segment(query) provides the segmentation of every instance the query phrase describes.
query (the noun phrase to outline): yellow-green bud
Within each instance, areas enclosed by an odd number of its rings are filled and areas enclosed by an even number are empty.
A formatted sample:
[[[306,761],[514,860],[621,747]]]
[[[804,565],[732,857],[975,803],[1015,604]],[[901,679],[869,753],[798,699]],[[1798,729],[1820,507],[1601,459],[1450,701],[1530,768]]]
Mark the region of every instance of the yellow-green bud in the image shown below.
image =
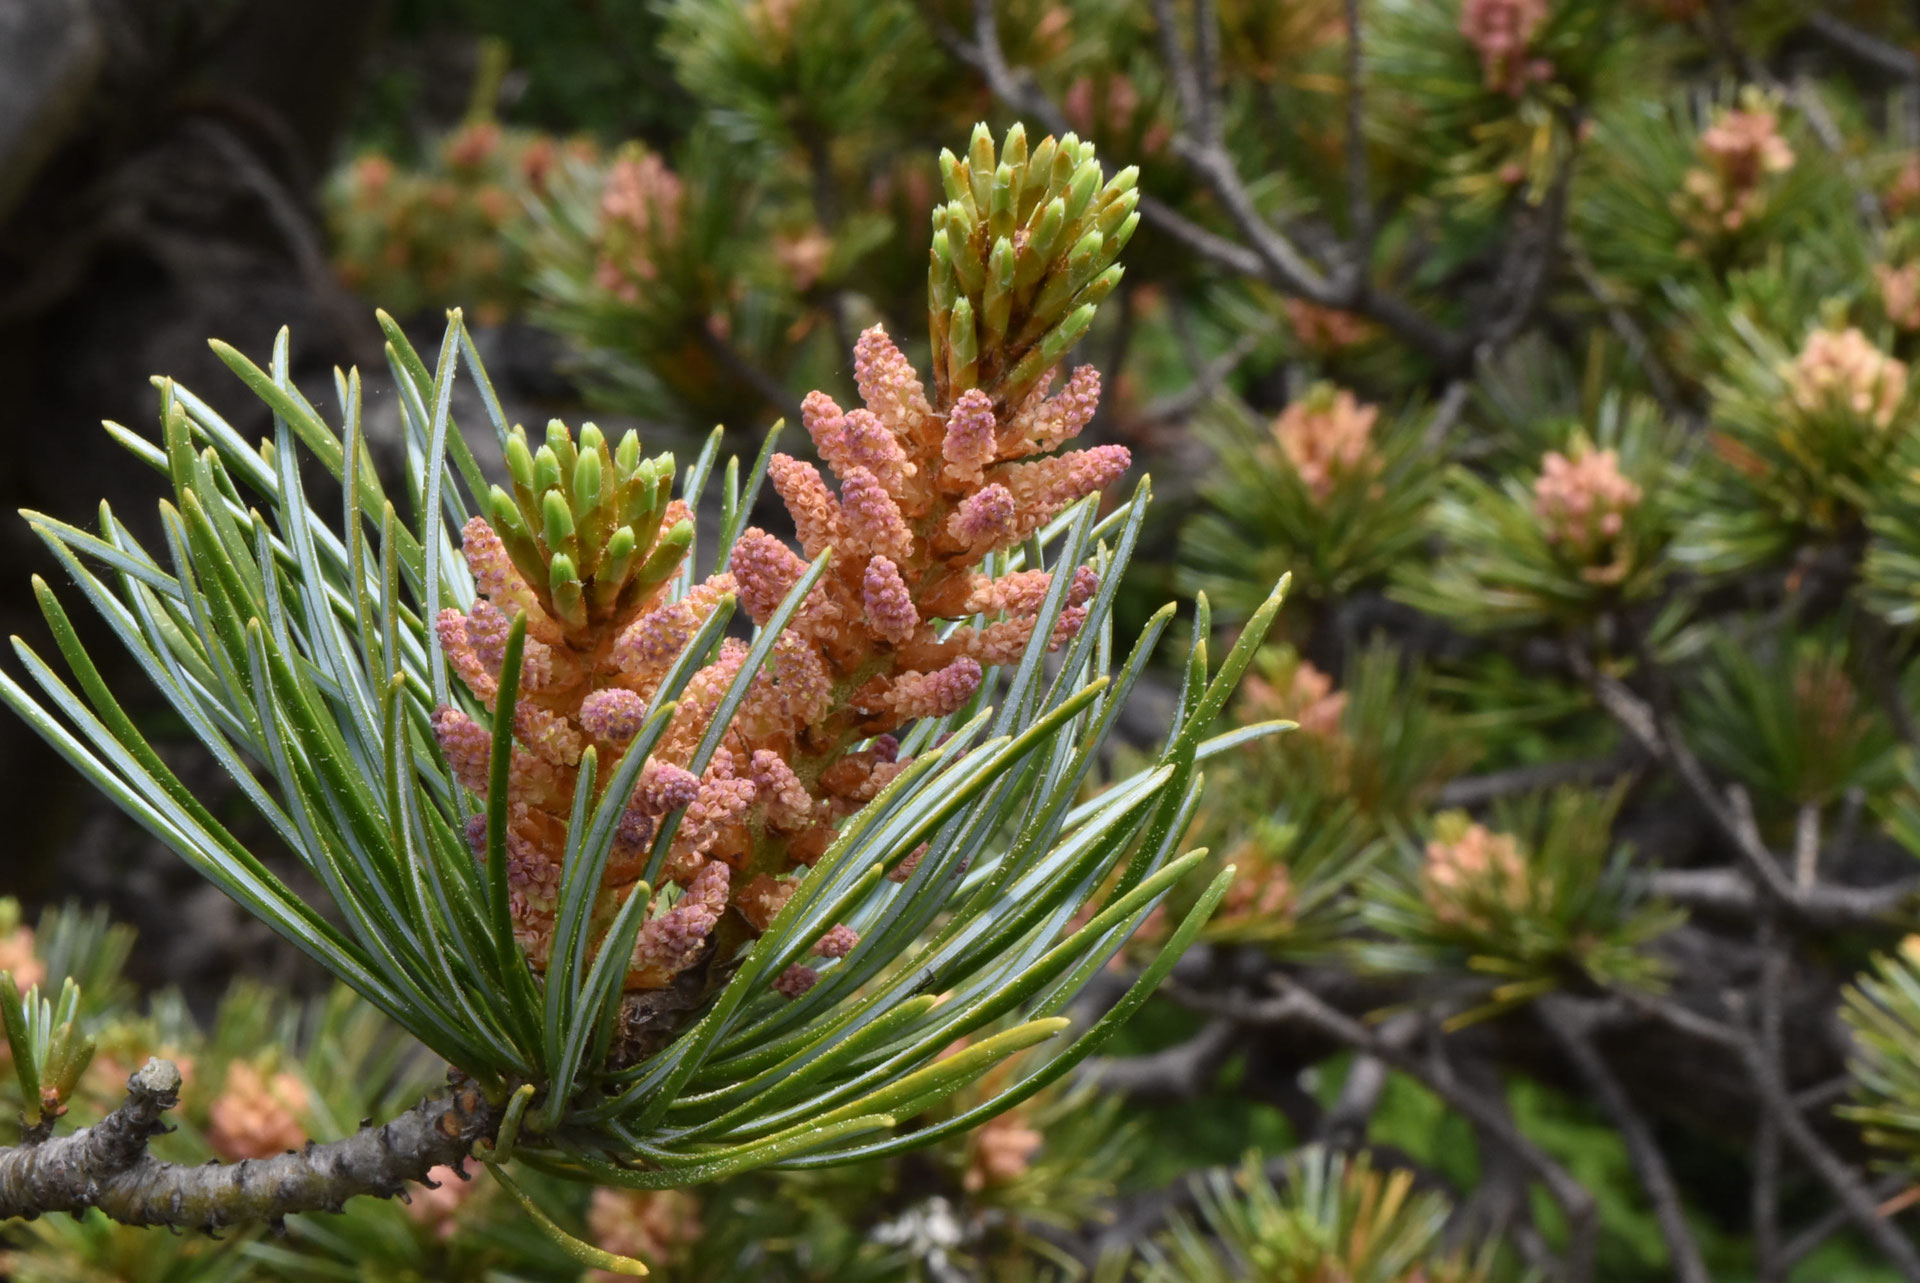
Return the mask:
[[[1098,269],[1104,238],[1096,231],[1090,231],[1078,241],[1068,255],[1064,271],[1058,271],[1048,278],[1033,303],[1031,318],[1022,337],[1031,339],[1038,328],[1051,325],[1078,291],[1089,281]]]
[[[945,231],[950,249],[956,258],[971,241],[975,224],[974,216],[961,201],[952,201],[945,206]]]
[[[1017,173],[1010,164],[1002,163],[995,171],[992,187],[989,220],[989,234],[995,240],[1011,235],[1014,227],[1015,206],[1017,201]]]
[[[623,524],[631,525],[644,540],[650,537],[658,522],[659,512],[664,503],[658,496],[662,467],[661,458],[643,460],[636,468],[623,495],[617,519]],[[671,459],[667,456],[666,474],[671,476]]]
[[[570,475],[576,456],[576,450],[571,434],[563,422],[556,418],[549,421],[546,436],[546,444],[554,453],[563,477]]]
[[[573,476],[573,505],[582,523],[586,521],[590,513],[597,509],[601,500],[602,468],[600,456],[597,450],[583,450],[575,464]]]
[[[631,527],[623,526],[614,531],[607,543],[602,561],[596,570],[593,596],[595,606],[604,607],[614,602],[630,575],[638,545],[635,533]]]
[[[525,533],[526,527],[522,513],[514,498],[500,486],[496,485],[491,487],[488,497],[488,515],[492,524],[500,531],[504,532],[517,528]]]
[[[563,553],[557,553],[551,558],[548,582],[549,596],[562,623],[572,627],[583,627],[588,620],[583,600],[583,587],[572,559]]]
[[[1137,189],[1130,189],[1101,208],[1095,220],[1094,228],[1104,236],[1112,236],[1116,230],[1137,207],[1140,195]]]
[[[1070,220],[1077,219],[1085,212],[1100,184],[1100,168],[1096,161],[1087,161],[1079,166],[1073,176],[1067,195],[1067,213]]]
[[[546,491],[542,501],[543,535],[549,549],[559,549],[568,544],[575,534],[574,520],[569,506],[563,493],[557,489]]]
[[[978,349],[973,308],[969,299],[963,297],[955,301],[948,328],[948,378],[951,391],[956,395],[977,386],[977,365]]]
[[[550,445],[543,445],[533,457],[533,484],[528,488],[536,494],[540,494],[557,487],[561,484],[561,470],[558,455]]]
[[[645,589],[663,582],[675,572],[693,538],[694,528],[689,520],[683,519],[664,532],[634,580]]]
[[[1024,169],[1021,200],[1016,216],[1023,221],[1047,199],[1047,189],[1057,144],[1052,136],[1047,136],[1034,146]]]
[[[1113,264],[1096,276],[1072,301],[1073,307],[1097,306],[1110,296],[1124,275],[1125,268],[1118,264]]]
[[[1010,240],[1003,238],[995,242],[987,274],[981,312],[986,342],[989,347],[997,345],[1005,336],[1011,313],[1015,275],[1015,254]]]
[[[530,585],[539,585],[546,568],[544,561],[525,516],[513,497],[499,486],[493,486],[488,497],[489,519],[501,539],[515,568]]]
[[[654,462],[657,469],[654,502],[656,511],[664,511],[672,498],[672,490],[676,467],[674,456],[668,452],[655,457]]]
[[[984,121],[975,124],[969,146],[968,165],[970,185],[974,209],[983,216],[990,207],[991,189],[996,168],[992,133]]]
[[[1078,138],[1070,132],[1061,141],[1054,154],[1048,179],[1047,198],[1064,197],[1073,175],[1079,164],[1078,151]]]
[[[622,437],[614,453],[614,459],[619,477],[623,480],[631,476],[640,459],[640,441],[636,432],[629,429]]]
[[[1017,285],[1023,288],[1038,281],[1051,263],[1066,220],[1064,198],[1055,198],[1047,203],[1038,213],[1036,221],[1030,229],[1028,243],[1022,253],[1016,276]]]
[[[510,474],[517,487],[530,493],[536,490],[533,456],[530,452],[523,432],[517,430],[509,436],[505,449],[505,460]]]
[[[1002,162],[1012,166],[1017,177],[1021,175],[1028,158],[1028,146],[1023,122],[1015,122],[1008,129],[1001,150]]]
[[[985,279],[985,266],[980,254],[974,247],[971,239],[954,240],[949,227],[949,245],[953,267],[962,291],[969,296],[979,295]]]
[[[950,257],[946,255],[945,234],[943,230],[935,234],[936,245],[930,250],[929,275],[929,306],[937,314],[943,314],[951,308],[958,291],[958,281],[953,269]]]
[[[951,150],[943,148],[940,154],[939,161],[945,195],[950,202],[960,200],[970,191],[965,171],[961,163]]]
[[[1051,333],[1041,343],[1043,365],[1049,368],[1058,362],[1066,353],[1090,328],[1096,309],[1091,305],[1084,305],[1074,311]]]
[[[43,1093],[49,1086],[57,1098],[63,1101],[71,1095],[94,1055],[96,1044],[94,1039],[78,1031],[72,1021],[65,1021],[55,1030],[50,1041],[46,1065],[46,1081],[42,1086]]]

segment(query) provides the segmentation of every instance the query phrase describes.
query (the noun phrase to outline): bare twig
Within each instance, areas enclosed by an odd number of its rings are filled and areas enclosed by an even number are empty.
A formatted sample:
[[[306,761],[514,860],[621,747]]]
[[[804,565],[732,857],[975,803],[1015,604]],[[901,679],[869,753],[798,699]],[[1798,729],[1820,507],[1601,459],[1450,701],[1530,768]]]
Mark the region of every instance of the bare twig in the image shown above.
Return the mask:
[[[1163,58],[1183,116],[1197,125],[1206,115],[1201,92],[1192,60],[1182,46],[1172,0],[1153,0],[1155,24]],[[981,0],[987,7],[991,7],[991,0]]]
[[[1446,387],[1423,433],[1423,442],[1429,450],[1436,450],[1443,445],[1464,412],[1473,388],[1473,380],[1463,377],[1454,379]]]
[[[1236,1045],[1239,1026],[1232,1020],[1221,1016],[1210,1021],[1198,1034],[1182,1043],[1150,1054],[1127,1057],[1101,1058],[1090,1063],[1080,1072],[1081,1079],[1106,1091],[1118,1093],[1134,1101],[1149,1102],[1192,1100],[1205,1092]]]
[[[194,132],[205,139],[239,182],[255,198],[291,256],[303,282],[327,314],[341,340],[362,364],[377,364],[380,349],[357,301],[353,300],[332,268],[321,232],[286,185],[228,125],[204,116],[192,125]]]
[[[1673,723],[1615,678],[1597,671],[1580,647],[1570,645],[1565,652],[1572,670],[1585,681],[1604,710],[1655,759],[1667,763],[1719,831],[1733,845],[1754,883],[1773,901],[1799,918],[1819,924],[1842,925],[1881,920],[1912,893],[1908,884],[1877,888],[1857,888],[1818,883],[1803,888],[1790,879],[1741,807],[1745,795],[1733,790],[1730,799],[1722,796],[1698,758],[1689,749]]]
[[[1908,51],[1874,37],[1827,13],[1816,10],[1808,14],[1805,23],[1807,29],[1836,48],[1855,58],[1869,63],[1883,71],[1905,80],[1920,80],[1920,58]]]
[[[1555,252],[1562,239],[1577,151],[1577,119],[1569,124],[1570,143],[1541,206],[1524,212],[1502,258],[1498,278],[1509,303],[1475,343],[1476,355],[1485,361],[1517,335],[1537,309],[1551,281]]]
[[[1508,769],[1454,780],[1442,789],[1436,801],[1440,809],[1477,807],[1505,797],[1538,791],[1566,784],[1601,784],[1633,771],[1643,757],[1639,752],[1630,750],[1601,756],[1566,760]]]
[[[1173,147],[1213,192],[1243,238],[1274,274],[1324,304],[1330,281],[1312,265],[1288,237],[1260,214],[1225,148],[1220,131],[1216,88],[1217,62],[1213,46],[1211,6],[1196,5],[1196,53],[1190,57],[1180,37],[1172,0],[1154,0],[1153,9],[1162,49],[1179,97],[1185,128],[1175,136]],[[992,0],[979,0],[989,8]]]
[[[1062,112],[1039,88],[1025,69],[1014,69],[1006,61],[999,42],[992,0],[975,0],[975,40],[966,41],[936,22],[934,32],[949,53],[981,73],[993,95],[1016,111],[1035,120],[1056,136],[1074,132]],[[1142,218],[1204,260],[1237,275],[1256,277],[1263,275],[1263,264],[1253,251],[1192,221],[1158,198],[1142,192],[1139,208]],[[1119,167],[1109,158],[1101,161],[1108,174]]]
[[[1352,240],[1350,259],[1363,274],[1372,258],[1374,223],[1368,177],[1367,151],[1363,125],[1365,101],[1364,83],[1364,49],[1359,0],[1344,0],[1343,15],[1346,38],[1346,71],[1347,93],[1345,129],[1348,211]]]
[[[752,362],[728,340],[713,332],[709,326],[702,324],[692,327],[698,341],[728,373],[752,388],[792,425],[802,421],[801,404],[784,385],[770,373]]]
[[[1817,89],[1808,77],[1802,76],[1797,78],[1789,91],[1790,98],[1801,110],[1824,147],[1835,157],[1853,189],[1856,210],[1876,245],[1885,237],[1886,220],[1878,197],[1864,173],[1857,157]]]
[[[1640,1114],[1583,1029],[1579,1014],[1566,1002],[1549,1000],[1536,1004],[1537,1014],[1620,1132],[1640,1184],[1651,1201],[1678,1283],[1712,1283],[1687,1223],[1679,1191],[1646,1119]]]
[[[1605,310],[1610,325],[1646,378],[1655,398],[1668,415],[1682,422],[1693,423],[1695,418],[1687,411],[1672,375],[1658,355],[1650,338],[1600,274],[1583,246],[1576,241],[1568,245],[1569,260],[1583,285]]]
[[[1212,397],[1238,366],[1259,344],[1265,336],[1256,332],[1241,335],[1231,347],[1197,369],[1193,381],[1180,391],[1158,398],[1144,407],[1131,421],[1137,426],[1156,426],[1180,422]]]
[[[1797,809],[1793,857],[1794,880],[1797,887],[1804,890],[1815,885],[1818,879],[1818,862],[1821,845],[1821,808],[1817,803],[1807,802]]]
[[[1769,902],[1739,868],[1657,869],[1646,875],[1643,883],[1650,893],[1681,906],[1749,918]],[[1803,917],[1818,924],[1845,925],[1885,921],[1920,898],[1920,880],[1910,878],[1872,888],[1839,887],[1821,883],[1796,893],[1795,904]]]
[[[1678,1030],[1723,1047],[1739,1055],[1760,1098],[1761,1107],[1774,1115],[1786,1140],[1829,1188],[1853,1222],[1909,1283],[1920,1283],[1920,1253],[1911,1241],[1879,1214],[1877,1199],[1861,1179],[1818,1135],[1795,1106],[1792,1095],[1775,1065],[1771,1063],[1757,1040],[1740,1030],[1663,999],[1647,999],[1654,1013]]]
[[[1585,1283],[1592,1278],[1597,1226],[1597,1208],[1590,1193],[1568,1171],[1525,1136],[1499,1105],[1463,1085],[1451,1073],[1437,1072],[1401,1048],[1388,1043],[1377,1032],[1332,1007],[1285,976],[1276,975],[1274,981],[1300,1017],[1328,1035],[1413,1076],[1515,1156],[1543,1184],[1565,1215],[1570,1230],[1565,1274],[1569,1283]]]
[[[1756,1283],[1782,1283],[1786,1268],[1780,1257],[1780,1231],[1778,1219],[1778,1187],[1780,1171],[1780,1124],[1770,1109],[1757,1112],[1751,1197],[1756,1263]],[[1778,939],[1778,932],[1770,915],[1760,920],[1756,942],[1763,955],[1758,1001],[1759,1052],[1778,1072],[1783,1063],[1783,1002],[1787,956]]]
[[[1359,1143],[1366,1135],[1369,1121],[1379,1105],[1388,1082],[1388,1067],[1379,1057],[1359,1052],[1351,1060],[1338,1097],[1323,1117],[1321,1135],[1338,1148],[1348,1149]],[[1397,1042],[1402,1031],[1382,1028],[1381,1036]],[[1394,1018],[1409,1024],[1417,1023],[1417,1018],[1408,1015]]]
[[[458,1166],[477,1141],[492,1136],[501,1114],[471,1083],[460,1083],[451,1094],[427,1102],[378,1127],[367,1126],[348,1138],[263,1159],[189,1167],[162,1162],[147,1154],[147,1140],[167,1129],[163,1116],[177,1104],[181,1078],[173,1063],[154,1059],[130,1076],[126,1102],[100,1123],[43,1143],[0,1149],[0,1219],[97,1208],[112,1220],[135,1226],[159,1225],[208,1231],[243,1223],[274,1222],[296,1212],[337,1211],[354,1195],[399,1196],[409,1181],[424,1183],[436,1166]]]
[[[1820,1247],[1829,1239],[1848,1225],[1850,1218],[1846,1207],[1836,1207],[1803,1228],[1786,1242],[1780,1252],[1781,1267],[1788,1271]],[[1908,1187],[1910,1178],[1900,1172],[1883,1177],[1868,1189],[1870,1196],[1881,1201]]]

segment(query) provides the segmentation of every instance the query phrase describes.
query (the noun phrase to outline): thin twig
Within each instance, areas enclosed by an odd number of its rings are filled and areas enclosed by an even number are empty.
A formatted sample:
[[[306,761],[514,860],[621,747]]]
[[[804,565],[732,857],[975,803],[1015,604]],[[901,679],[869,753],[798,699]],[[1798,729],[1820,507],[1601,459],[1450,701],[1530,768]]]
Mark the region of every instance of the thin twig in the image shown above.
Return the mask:
[[[1581,1026],[1577,1013],[1565,1003],[1547,1000],[1536,1005],[1537,1014],[1620,1132],[1635,1172],[1651,1203],[1679,1283],[1712,1283],[1703,1259],[1687,1223],[1680,1194],[1646,1119],[1640,1114]]]
[[[1801,110],[1824,147],[1835,157],[1852,187],[1857,212],[1876,247],[1883,241],[1887,230],[1885,216],[1879,198],[1862,170],[1859,160],[1810,78],[1799,76],[1787,94]]]
[[[733,343],[717,334],[707,325],[697,324],[692,328],[699,342],[728,373],[750,386],[790,424],[799,424],[802,419],[801,405],[792,392],[770,373],[748,359]]]
[[[1570,667],[1589,687],[1602,708],[1656,760],[1667,763],[1717,829],[1734,846],[1752,880],[1772,900],[1801,919],[1824,924],[1854,924],[1882,919],[1911,892],[1907,884],[1878,888],[1855,888],[1822,883],[1800,888],[1783,870],[1777,858],[1762,842],[1755,826],[1739,811],[1745,795],[1736,789],[1723,797],[1670,718],[1660,714],[1617,679],[1597,671],[1580,647],[1571,645],[1565,650]]]
[[[1751,1206],[1756,1265],[1756,1283],[1782,1283],[1787,1267],[1782,1259],[1778,1213],[1778,1188],[1780,1172],[1780,1125],[1772,1110],[1758,1110],[1751,1192]],[[1763,916],[1758,926],[1756,942],[1763,954],[1758,998],[1760,1054],[1777,1068],[1783,1064],[1783,995],[1787,958],[1771,916]]]
[[[1213,194],[1247,243],[1243,244],[1205,228],[1154,197],[1143,195],[1139,208],[1144,219],[1204,259],[1235,274],[1264,280],[1280,291],[1328,307],[1354,312],[1374,319],[1445,368],[1456,367],[1470,358],[1479,345],[1473,337],[1449,331],[1403,300],[1374,288],[1363,273],[1346,266],[1336,279],[1312,265],[1298,247],[1260,214],[1223,145],[1210,145],[1183,130],[1172,145]],[[1055,104],[1042,93],[1027,71],[1010,67],[999,44],[992,0],[975,0],[975,40],[967,42],[935,23],[936,36],[957,58],[980,71],[995,97],[1058,134],[1071,128]],[[1193,72],[1176,27],[1169,48],[1177,96],[1187,97],[1179,76]],[[1185,115],[1190,128],[1196,119]]]
[[[1760,1099],[1760,1106],[1774,1114],[1786,1140],[1829,1188],[1850,1218],[1909,1283],[1920,1283],[1920,1249],[1878,1213],[1878,1201],[1857,1174],[1820,1138],[1793,1104],[1793,1095],[1756,1040],[1742,1031],[1664,999],[1647,999],[1653,1012],[1678,1030],[1726,1048],[1739,1056]]]
[[[1153,0],[1155,25],[1162,53],[1181,113],[1188,120],[1197,124],[1203,117],[1204,110],[1192,60],[1182,46],[1172,0]],[[991,0],[978,0],[979,4],[991,7]]]
[[[1829,1239],[1848,1225],[1850,1217],[1846,1207],[1835,1207],[1802,1229],[1786,1242],[1780,1253],[1780,1259],[1783,1269],[1790,1270],[1802,1260],[1817,1250]],[[1869,1189],[1870,1196],[1877,1200],[1883,1200],[1908,1187],[1910,1177],[1897,1173],[1883,1177]]]
[[[1841,51],[1902,79],[1920,81],[1920,58],[1908,51],[1874,37],[1827,13],[1816,10],[1808,15],[1805,24],[1806,28]]]
[[[1452,380],[1445,389],[1423,433],[1423,443],[1428,450],[1437,450],[1443,445],[1464,412],[1473,388],[1473,380],[1463,377]]]
[[[967,42],[936,21],[933,28],[937,38],[952,55],[981,74],[994,96],[1017,112],[1036,121],[1055,136],[1074,132],[1064,114],[1039,88],[1028,71],[1011,67],[1006,61],[997,34],[997,22],[991,0],[975,0],[975,39]],[[1138,206],[1143,219],[1204,260],[1235,275],[1257,277],[1264,275],[1264,266],[1253,251],[1194,222],[1158,198],[1143,192]],[[1103,170],[1109,175],[1119,167],[1110,157],[1102,160]]]
[[[1797,809],[1793,854],[1794,884],[1803,891],[1815,885],[1818,879],[1818,864],[1821,845],[1821,808],[1818,803],[1806,802]]]
[[[1266,336],[1256,333],[1243,334],[1231,347],[1197,369],[1192,382],[1180,391],[1158,398],[1144,407],[1131,421],[1135,426],[1150,427],[1182,421],[1201,405],[1212,398],[1226,380]]]
[[[1741,869],[1723,867],[1706,869],[1657,869],[1645,875],[1642,884],[1649,893],[1678,905],[1743,918],[1751,917],[1770,902]],[[1823,883],[1796,893],[1794,904],[1798,913],[1809,921],[1826,925],[1854,925],[1885,922],[1920,898],[1920,878],[1909,878],[1871,888],[1838,887]]]
[[[1655,398],[1669,416],[1681,422],[1693,423],[1694,417],[1683,404],[1673,377],[1655,350],[1651,339],[1601,276],[1584,248],[1577,240],[1566,247],[1570,262],[1583,285],[1605,310],[1610,325],[1645,376]]]
[[[1603,784],[1633,771],[1643,758],[1639,751],[1627,750],[1606,755],[1536,764],[1457,779],[1443,787],[1435,802],[1439,809],[1472,808],[1512,795],[1535,792],[1567,784]]]
[[[1099,1058],[1082,1068],[1079,1077],[1084,1082],[1137,1102],[1188,1101],[1206,1092],[1238,1041],[1239,1025],[1226,1017],[1214,1018],[1194,1037],[1166,1049],[1138,1056]]]
[[[1365,104],[1363,31],[1360,19],[1360,0],[1344,0],[1343,13],[1346,37],[1346,69],[1347,95],[1345,125],[1348,214],[1352,237],[1350,258],[1360,272],[1365,273],[1372,257],[1374,224],[1368,177],[1367,151],[1363,125]]]
[[[1304,1020],[1347,1045],[1374,1056],[1417,1079],[1515,1155],[1547,1189],[1568,1221],[1569,1233],[1566,1273],[1567,1283],[1586,1283],[1592,1279],[1597,1229],[1596,1205],[1591,1194],[1562,1166],[1525,1136],[1499,1106],[1465,1086],[1449,1073],[1436,1073],[1403,1049],[1388,1044],[1377,1032],[1334,1008],[1281,974],[1273,980]]]

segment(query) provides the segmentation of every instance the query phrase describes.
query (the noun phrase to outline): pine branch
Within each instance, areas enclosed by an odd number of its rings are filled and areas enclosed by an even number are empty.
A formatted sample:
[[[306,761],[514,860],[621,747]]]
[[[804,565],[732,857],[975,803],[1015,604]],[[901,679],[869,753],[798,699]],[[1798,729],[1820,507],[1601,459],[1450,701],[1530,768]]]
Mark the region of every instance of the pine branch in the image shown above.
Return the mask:
[[[264,1159],[189,1167],[157,1160],[146,1150],[150,1139],[169,1130],[163,1116],[177,1105],[181,1076],[173,1063],[155,1058],[129,1077],[127,1100],[103,1121],[61,1138],[0,1149],[0,1219],[28,1218],[54,1212],[80,1214],[93,1207],[122,1224],[208,1231],[244,1223],[275,1222],[294,1212],[339,1211],[348,1199],[362,1194],[388,1198],[404,1194],[408,1181],[426,1183],[433,1167],[460,1165],[477,1141],[493,1136],[502,1114],[471,1081],[461,1079],[447,1096],[431,1099],[380,1126],[368,1126],[349,1137]]]

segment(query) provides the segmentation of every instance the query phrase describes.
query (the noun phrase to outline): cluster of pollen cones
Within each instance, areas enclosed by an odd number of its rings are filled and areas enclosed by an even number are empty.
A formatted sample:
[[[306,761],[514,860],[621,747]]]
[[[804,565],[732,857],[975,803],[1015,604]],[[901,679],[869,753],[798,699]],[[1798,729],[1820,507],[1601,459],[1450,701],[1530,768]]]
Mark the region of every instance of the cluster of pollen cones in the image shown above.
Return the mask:
[[[578,439],[556,423],[537,454],[517,435],[509,452],[516,493],[495,490],[492,518],[469,521],[463,546],[479,595],[468,611],[444,610],[437,621],[441,645],[468,692],[491,709],[497,696],[512,617],[524,613],[526,631],[509,779],[508,866],[514,929],[535,967],[545,967],[581,756],[592,748],[601,780],[610,779],[662,679],[710,614],[731,598],[757,624],[764,624],[823,551],[831,562],[779,636],[703,773],[688,768],[749,648],[733,638],[688,683],[625,804],[595,913],[602,930],[641,877],[662,819],[682,813],[626,978],[629,990],[660,989],[699,958],[730,917],[740,938],[764,929],[844,820],[905,767],[894,734],[916,719],[948,715],[969,703],[986,667],[1015,659],[1028,645],[1052,579],[1048,571],[979,574],[986,555],[1018,544],[1066,506],[1109,485],[1129,464],[1122,446],[1049,454],[1082,430],[1098,405],[1099,377],[1083,366],[1052,394],[1044,382],[1014,407],[975,387],[937,406],[910,364],[878,326],[859,338],[855,371],[863,406],[847,411],[818,391],[804,401],[805,425],[838,490],[810,462],[774,454],[768,475],[792,516],[800,551],[756,527],[739,535],[727,569],[672,597],[689,527],[682,504],[660,501],[671,458],[640,461],[632,435],[613,448],[589,425]],[[433,722],[448,764],[465,788],[486,795],[493,735],[460,708],[440,707]],[[1091,570],[1079,567],[1049,641],[1058,647],[1078,631],[1096,585]],[[838,927],[817,948],[838,957],[857,943]],[[476,818],[469,836],[484,851],[484,821]],[[942,636],[938,622],[979,618]]]

